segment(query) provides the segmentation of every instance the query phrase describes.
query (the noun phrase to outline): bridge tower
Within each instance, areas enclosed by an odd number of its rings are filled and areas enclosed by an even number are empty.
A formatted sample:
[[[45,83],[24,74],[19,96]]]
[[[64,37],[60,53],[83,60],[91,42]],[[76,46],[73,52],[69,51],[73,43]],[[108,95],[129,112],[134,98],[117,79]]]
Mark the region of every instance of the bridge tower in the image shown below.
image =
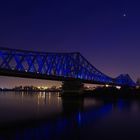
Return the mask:
[[[65,80],[67,81],[63,81],[62,84],[62,91],[61,95],[64,96],[81,96],[83,94],[84,86],[84,85],[81,80]]]

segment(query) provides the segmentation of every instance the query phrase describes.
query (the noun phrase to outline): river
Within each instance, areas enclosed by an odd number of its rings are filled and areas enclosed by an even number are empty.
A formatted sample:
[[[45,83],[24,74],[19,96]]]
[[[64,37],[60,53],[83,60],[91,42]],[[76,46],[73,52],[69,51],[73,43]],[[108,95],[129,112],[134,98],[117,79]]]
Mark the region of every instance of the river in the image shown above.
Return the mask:
[[[56,140],[64,140],[62,139],[70,140],[74,140],[103,139],[113,140],[118,139],[139,139],[140,129],[140,101],[135,99],[136,100],[132,100],[122,99],[112,100],[96,99],[92,97],[78,98],[61,98],[58,93],[32,92],[34,93],[16,92],[1,92],[0,95],[0,140]]]

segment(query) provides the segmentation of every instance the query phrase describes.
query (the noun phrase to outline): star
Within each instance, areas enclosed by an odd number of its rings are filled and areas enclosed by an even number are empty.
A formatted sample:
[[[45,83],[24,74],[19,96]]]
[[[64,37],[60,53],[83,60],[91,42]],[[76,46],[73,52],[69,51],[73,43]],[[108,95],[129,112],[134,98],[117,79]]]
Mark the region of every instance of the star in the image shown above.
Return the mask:
[[[126,14],[124,12],[123,16],[126,17]]]

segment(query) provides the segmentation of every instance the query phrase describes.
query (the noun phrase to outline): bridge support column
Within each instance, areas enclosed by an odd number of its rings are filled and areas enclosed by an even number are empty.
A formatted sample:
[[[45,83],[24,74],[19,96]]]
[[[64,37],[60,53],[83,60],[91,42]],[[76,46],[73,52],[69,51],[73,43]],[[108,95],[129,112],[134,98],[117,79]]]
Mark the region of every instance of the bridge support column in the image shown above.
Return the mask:
[[[67,81],[63,81],[62,86],[62,91],[61,95],[64,96],[81,96],[83,94],[84,84],[79,80],[71,80]]]

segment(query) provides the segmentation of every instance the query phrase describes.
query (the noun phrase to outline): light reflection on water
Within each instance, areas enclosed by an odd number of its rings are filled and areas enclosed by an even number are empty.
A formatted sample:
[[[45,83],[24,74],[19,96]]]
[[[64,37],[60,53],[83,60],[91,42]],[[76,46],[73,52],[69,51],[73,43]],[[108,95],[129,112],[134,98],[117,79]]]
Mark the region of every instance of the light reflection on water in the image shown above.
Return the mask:
[[[106,139],[130,139],[128,138],[136,139],[137,136],[139,136],[140,124],[140,100],[124,100],[120,99],[111,101],[99,100],[92,98],[63,98],[59,97],[59,93],[26,93],[22,92],[20,93],[9,92],[5,93],[0,93],[0,120],[1,126],[7,122],[20,122],[24,121],[25,125],[23,126],[19,124],[14,128],[7,125],[9,129],[1,127],[0,140],[8,139],[17,140],[38,140],[69,139],[67,140],[76,139]],[[35,121],[29,121],[33,119]],[[28,120],[28,123],[25,121]]]
[[[62,112],[61,98],[59,97],[58,93],[47,93],[43,92],[37,93],[26,93],[22,92],[14,93],[7,92],[7,93],[4,92],[0,94],[0,109],[1,113],[0,118],[0,123],[5,123],[3,122],[11,121],[9,122],[27,119],[37,119],[42,117],[47,116],[47,117],[53,114]]]

